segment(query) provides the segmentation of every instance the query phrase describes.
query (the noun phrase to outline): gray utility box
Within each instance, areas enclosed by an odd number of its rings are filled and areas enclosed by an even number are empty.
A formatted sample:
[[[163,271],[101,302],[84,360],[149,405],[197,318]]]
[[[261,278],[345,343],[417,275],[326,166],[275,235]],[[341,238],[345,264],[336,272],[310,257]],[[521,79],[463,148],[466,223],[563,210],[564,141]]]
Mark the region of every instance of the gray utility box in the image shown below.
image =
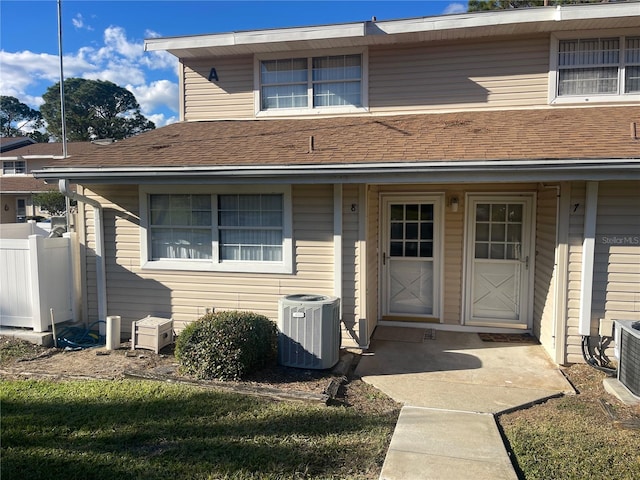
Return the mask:
[[[309,294],[297,294],[286,296],[279,300],[278,331],[278,360],[281,365],[309,369],[327,369],[333,367],[338,361],[341,341],[340,320],[340,301],[339,297]]]
[[[148,316],[147,318],[132,322],[132,333],[131,350],[138,348],[153,350],[157,353],[166,346],[173,343],[173,320],[170,319]]]

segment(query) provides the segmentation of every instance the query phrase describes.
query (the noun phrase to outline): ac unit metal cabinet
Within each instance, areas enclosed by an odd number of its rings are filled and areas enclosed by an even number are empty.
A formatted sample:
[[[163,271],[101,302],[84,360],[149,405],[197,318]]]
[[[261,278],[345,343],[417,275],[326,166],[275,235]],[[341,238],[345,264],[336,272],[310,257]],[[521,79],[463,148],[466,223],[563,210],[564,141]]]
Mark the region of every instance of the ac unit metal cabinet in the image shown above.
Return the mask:
[[[278,330],[278,359],[280,364],[286,366],[309,369],[327,369],[332,367],[338,362],[341,338],[339,313],[340,309],[340,298],[330,296],[307,294],[296,294],[283,297],[279,301]]]
[[[634,321],[628,321],[616,320],[616,355],[619,361],[618,368],[618,380],[635,396],[640,398],[640,322]]]

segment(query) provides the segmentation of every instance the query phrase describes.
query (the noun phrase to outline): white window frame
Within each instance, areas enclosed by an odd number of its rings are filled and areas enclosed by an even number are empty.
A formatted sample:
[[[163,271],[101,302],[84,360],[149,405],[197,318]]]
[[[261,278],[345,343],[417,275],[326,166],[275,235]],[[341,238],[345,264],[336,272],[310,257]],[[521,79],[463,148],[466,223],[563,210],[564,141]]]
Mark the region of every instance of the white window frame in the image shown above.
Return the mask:
[[[624,57],[625,41],[626,37],[635,37],[640,36],[640,31],[631,29],[620,29],[616,30],[583,31],[575,32],[559,32],[551,34],[549,79],[548,100],[551,105],[581,104],[592,103],[635,102],[640,101],[640,93],[624,93],[625,84]],[[620,41],[620,58],[618,66],[618,93],[614,94],[582,95],[558,95],[559,72],[558,59],[560,40],[570,40],[600,38],[618,37]]]
[[[12,175],[25,175],[27,171],[26,162],[25,160],[4,160],[2,163],[2,174],[7,176]],[[19,172],[16,171],[16,164],[20,164],[23,171]],[[5,171],[11,163],[11,167],[12,165],[11,171]]]
[[[336,48],[338,49],[298,52],[289,52],[278,54],[262,54],[254,56],[254,108],[256,117],[292,116],[303,115],[318,115],[368,112],[368,48]],[[312,60],[317,57],[336,56],[341,55],[361,55],[361,106],[335,106],[313,107],[313,98]],[[308,66],[307,89],[308,106],[303,108],[289,108],[262,110],[261,97],[261,62],[270,60],[289,59],[306,57]]]
[[[258,185],[248,186],[227,185],[223,186],[181,186],[149,185],[140,187],[139,192],[140,216],[140,264],[143,269],[158,270],[208,271],[217,272],[260,273],[289,274],[293,273],[293,251],[292,202],[290,185],[262,186]],[[218,206],[218,195],[231,194],[279,194],[283,195],[283,242],[282,261],[277,262],[265,261],[247,261],[221,260],[219,256],[219,233],[217,216]],[[210,194],[212,198],[212,214],[213,218],[212,233],[212,259],[167,259],[151,260],[151,236],[149,232],[149,196],[153,194]]]

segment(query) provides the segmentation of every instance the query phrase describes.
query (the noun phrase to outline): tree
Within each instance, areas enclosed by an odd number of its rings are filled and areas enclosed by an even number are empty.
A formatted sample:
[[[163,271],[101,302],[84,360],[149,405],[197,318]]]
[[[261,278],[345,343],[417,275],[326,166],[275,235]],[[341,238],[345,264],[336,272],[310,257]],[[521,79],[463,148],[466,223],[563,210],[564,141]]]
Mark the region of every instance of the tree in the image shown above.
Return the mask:
[[[53,216],[58,216],[63,214],[66,210],[66,202],[65,197],[61,192],[54,190],[50,190],[42,192],[33,195],[33,203],[41,209]]]
[[[0,96],[0,136],[6,137],[29,136],[39,142],[48,142],[48,136],[36,130],[44,125],[41,113],[37,110],[31,108],[14,97],[10,96]],[[23,131],[27,127],[34,131]]]
[[[86,141],[98,138],[112,138],[118,140],[133,136],[145,131],[155,129],[155,124],[141,114],[140,107],[133,94],[124,88],[108,81],[83,79],[79,78],[64,79],[66,129],[67,141]],[[44,104],[39,108],[47,124],[48,132],[60,140],[62,133],[60,95],[60,86],[59,82],[48,88],[43,96]]]

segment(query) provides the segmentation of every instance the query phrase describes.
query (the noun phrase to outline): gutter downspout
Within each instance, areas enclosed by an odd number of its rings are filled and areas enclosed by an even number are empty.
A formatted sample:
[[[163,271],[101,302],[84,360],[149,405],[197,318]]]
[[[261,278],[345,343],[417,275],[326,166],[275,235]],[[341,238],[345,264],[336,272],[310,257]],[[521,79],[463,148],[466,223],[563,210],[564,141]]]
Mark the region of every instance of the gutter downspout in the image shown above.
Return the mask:
[[[106,283],[106,274],[104,248],[103,212],[102,207],[98,201],[79,194],[69,189],[69,183],[67,179],[59,179],[58,183],[59,191],[67,198],[90,205],[93,209],[94,218],[95,240],[96,272],[98,315],[98,320],[106,321],[106,308],[107,304]],[[105,324],[101,322],[99,325],[99,332],[102,336],[106,334],[106,329]]]
[[[595,244],[598,196],[598,182],[588,181],[586,185],[584,223],[584,233],[582,255],[580,299],[579,322],[579,334],[584,337],[591,336],[592,294],[594,270]]]

